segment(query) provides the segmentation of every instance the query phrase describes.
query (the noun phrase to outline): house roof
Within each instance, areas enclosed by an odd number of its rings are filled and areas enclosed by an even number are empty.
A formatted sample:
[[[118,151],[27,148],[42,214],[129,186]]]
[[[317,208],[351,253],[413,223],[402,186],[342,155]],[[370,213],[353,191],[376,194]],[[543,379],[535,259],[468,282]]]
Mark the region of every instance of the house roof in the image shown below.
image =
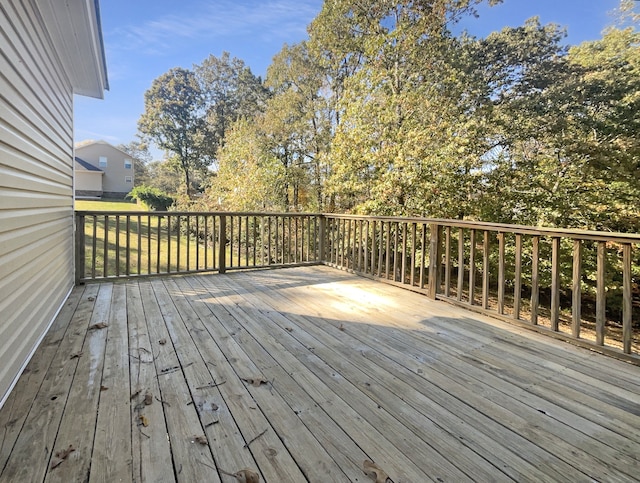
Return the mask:
[[[56,0],[34,0],[58,55],[70,79],[75,94],[98,98],[104,98],[104,91],[109,89],[103,40],[100,17],[99,0],[67,0],[63,2]]]
[[[75,165],[76,169],[78,169],[97,172],[103,173],[103,170],[99,169],[98,167],[94,166],[86,161],[85,161],[78,157],[75,157]]]
[[[74,147],[76,151],[80,150],[86,147],[94,145],[103,145],[108,146],[118,151],[123,154],[126,158],[137,159],[125,151],[103,140],[86,140],[75,143]]]

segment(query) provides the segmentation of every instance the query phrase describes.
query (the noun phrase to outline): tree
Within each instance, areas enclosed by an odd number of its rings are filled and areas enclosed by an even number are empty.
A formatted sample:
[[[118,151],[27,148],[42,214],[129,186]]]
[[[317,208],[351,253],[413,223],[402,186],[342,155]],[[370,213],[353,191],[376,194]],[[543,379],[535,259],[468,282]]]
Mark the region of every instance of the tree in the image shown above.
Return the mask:
[[[337,105],[335,133],[330,155],[333,172],[327,186],[336,199],[338,209],[380,214],[425,214],[431,216],[459,216],[466,213],[460,202],[471,203],[464,175],[473,169],[467,163],[474,158],[470,154],[461,159],[460,153],[477,149],[470,140],[480,122],[469,122],[469,106],[464,94],[464,83],[459,80],[460,69],[456,64],[457,44],[447,27],[460,16],[473,11],[472,6],[479,2],[452,2],[443,0],[434,2],[330,2],[312,25],[311,34],[314,45],[320,45],[330,69],[336,73],[336,89],[341,93]]]
[[[205,98],[195,75],[192,71],[180,68],[174,68],[154,80],[151,87],[145,94],[145,111],[138,122],[138,129],[145,139],[153,141],[161,148],[172,154],[169,158],[179,167],[184,180],[183,187],[190,197],[194,192],[195,188],[192,183],[196,172],[204,172],[212,162],[215,154],[215,146],[212,140],[212,132],[207,128]]]
[[[271,150],[282,165],[286,174],[284,190],[285,206],[296,208],[302,206],[316,210],[322,210],[324,206],[323,184],[327,176],[323,164],[324,156],[329,148],[331,137],[331,117],[327,99],[321,95],[325,80],[324,73],[308,50],[306,42],[291,46],[284,45],[282,50],[275,56],[268,70],[265,85],[271,89],[271,97],[267,102],[265,113],[260,119],[261,125]]]
[[[229,127],[224,146],[220,148],[218,157],[219,167],[216,175],[212,180],[211,186],[205,192],[206,203],[209,209],[222,209],[238,211],[279,210],[283,208],[283,194],[284,168],[270,152],[266,145],[264,137],[259,132],[254,123],[245,119],[240,119]]]
[[[223,144],[228,127],[240,118],[250,119],[263,110],[265,102],[268,96],[268,91],[263,85],[261,79],[253,74],[248,66],[241,60],[235,57],[231,58],[229,52],[223,52],[221,58],[211,55],[200,64],[193,67],[203,97],[206,120],[209,134],[208,141],[211,151],[215,154],[218,148]]]

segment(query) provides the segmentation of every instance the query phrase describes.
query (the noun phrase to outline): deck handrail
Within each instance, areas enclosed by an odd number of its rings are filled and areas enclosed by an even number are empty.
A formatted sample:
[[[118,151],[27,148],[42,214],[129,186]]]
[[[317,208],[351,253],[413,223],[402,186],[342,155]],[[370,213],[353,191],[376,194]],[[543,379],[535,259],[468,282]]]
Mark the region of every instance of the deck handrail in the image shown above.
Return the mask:
[[[432,218],[308,213],[148,211],[85,211],[76,211],[76,282],[116,278],[202,272],[324,264],[420,292],[434,299],[443,300],[634,362],[640,362],[638,317],[640,305],[637,268],[640,264],[640,234],[617,233]]]

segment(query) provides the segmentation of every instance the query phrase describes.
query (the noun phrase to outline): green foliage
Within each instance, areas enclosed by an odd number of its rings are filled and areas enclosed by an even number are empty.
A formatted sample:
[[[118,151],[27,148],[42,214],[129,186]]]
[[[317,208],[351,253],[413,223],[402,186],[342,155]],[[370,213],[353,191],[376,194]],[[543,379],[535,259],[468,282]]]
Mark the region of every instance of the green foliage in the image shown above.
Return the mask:
[[[179,68],[174,68],[154,80],[151,87],[145,94],[145,110],[138,122],[138,129],[145,139],[153,141],[162,149],[170,153],[170,157],[183,175],[183,188],[189,196],[195,191],[192,182],[196,172],[203,172],[212,162],[215,150],[210,141],[212,134],[206,121],[205,98],[195,75],[192,71]]]
[[[135,186],[127,196],[129,198],[142,203],[150,209],[154,211],[167,211],[174,202],[174,199],[165,193],[156,188],[142,185],[142,186]]]
[[[284,168],[266,147],[265,139],[257,130],[255,125],[246,120],[240,119],[231,125],[226,137],[225,145],[219,150],[219,168],[217,174],[212,180],[211,185],[205,192],[204,201],[208,209],[217,210],[250,211],[279,211],[283,209],[284,200],[281,194],[285,176]]]

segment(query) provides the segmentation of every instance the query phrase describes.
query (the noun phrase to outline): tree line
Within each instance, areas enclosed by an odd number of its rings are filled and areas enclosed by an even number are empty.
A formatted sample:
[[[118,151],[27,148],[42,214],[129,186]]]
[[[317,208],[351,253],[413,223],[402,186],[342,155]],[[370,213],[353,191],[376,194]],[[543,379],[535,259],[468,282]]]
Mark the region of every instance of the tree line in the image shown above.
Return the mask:
[[[619,23],[605,30],[599,40],[564,46],[565,31],[555,24],[543,25],[537,19],[478,38],[457,30],[457,21],[465,15],[474,15],[481,0],[384,1],[372,0],[328,0],[308,28],[308,39],[295,45],[284,45],[261,80],[243,61],[225,52],[219,58],[212,55],[191,69],[175,68],[155,79],[145,95],[145,111],[137,124],[143,142],[124,146],[144,160],[144,142],[153,142],[166,152],[166,160],[141,166],[137,179],[174,195],[181,209],[236,210],[322,211],[385,215],[407,215],[618,231],[639,231],[640,163],[640,36],[635,26],[638,19],[633,0],[621,0]]]

